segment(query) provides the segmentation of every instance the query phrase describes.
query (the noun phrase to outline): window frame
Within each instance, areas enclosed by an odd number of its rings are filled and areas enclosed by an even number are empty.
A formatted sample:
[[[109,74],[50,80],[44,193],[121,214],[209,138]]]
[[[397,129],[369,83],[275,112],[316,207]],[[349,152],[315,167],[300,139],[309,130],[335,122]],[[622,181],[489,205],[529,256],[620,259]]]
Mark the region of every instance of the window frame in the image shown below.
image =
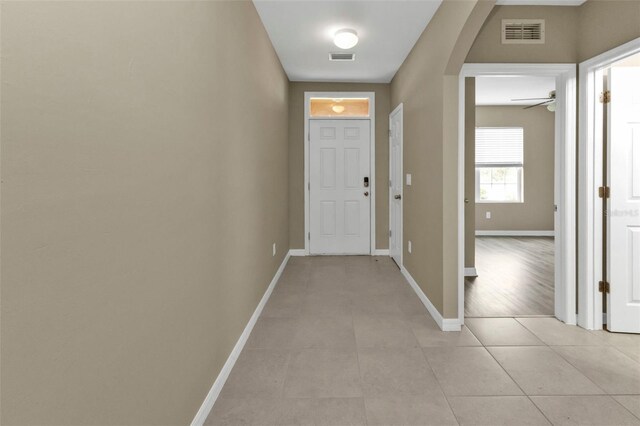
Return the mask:
[[[524,165],[501,165],[503,166],[480,167],[475,166],[475,199],[477,204],[520,204],[524,203],[524,192],[523,183]],[[480,198],[480,169],[487,168],[493,169],[496,168],[517,168],[517,184],[519,198],[516,200],[486,200]]]
[[[475,126],[475,136],[478,133],[478,129],[521,129],[522,137],[521,146],[522,144],[522,162],[520,163],[512,162],[514,163],[480,163],[480,165],[476,162],[477,158],[477,151],[476,154],[476,159],[474,159],[475,173],[475,202],[478,204],[520,204],[524,203],[524,187],[523,183],[524,167],[524,127],[520,126]],[[480,190],[481,186],[480,181],[480,168],[493,169],[516,168],[517,172],[517,192],[518,198],[515,200],[502,200],[480,199]],[[476,151],[477,149],[477,142],[476,144]]]

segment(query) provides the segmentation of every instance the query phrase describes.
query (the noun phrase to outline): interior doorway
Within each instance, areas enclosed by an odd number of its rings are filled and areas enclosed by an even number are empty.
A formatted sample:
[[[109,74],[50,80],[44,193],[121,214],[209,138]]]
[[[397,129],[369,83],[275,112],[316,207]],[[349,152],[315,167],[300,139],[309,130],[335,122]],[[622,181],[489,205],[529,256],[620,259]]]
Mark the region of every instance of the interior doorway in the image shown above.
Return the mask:
[[[389,156],[390,160],[389,167],[389,222],[390,226],[389,233],[389,254],[398,267],[402,268],[403,242],[402,226],[403,220],[403,202],[402,198],[403,194],[403,105],[401,104],[390,114],[389,121]]]
[[[554,76],[481,76],[475,78],[475,89],[467,87],[467,97],[475,99],[475,108],[467,107],[468,125],[476,129],[467,133],[468,155],[465,182],[471,188],[466,188],[467,208],[471,246],[467,247],[465,259],[465,317],[480,317],[553,316],[555,284],[554,227],[555,183],[554,179],[556,84]]]
[[[459,313],[463,324],[465,314],[484,317],[550,315],[570,324],[576,324],[575,237],[575,99],[576,76],[575,66],[552,64],[465,64],[460,75],[459,169],[461,198],[459,204]],[[508,104],[477,113],[479,122],[469,120],[469,108],[476,114],[475,101],[469,106],[467,95],[469,78],[488,78],[490,96],[506,95]],[[535,93],[509,91],[509,86],[525,78],[529,79],[525,89],[532,89]],[[477,251],[472,258],[480,262],[476,265],[464,265],[471,244]],[[518,122],[507,112],[506,107],[522,113],[525,121]],[[546,118],[547,125],[525,123],[535,115]],[[470,154],[466,140],[473,138],[473,149]],[[535,135],[543,127],[548,128],[545,136]],[[472,280],[480,284],[485,278],[485,285],[473,287]],[[528,200],[535,201],[532,205],[524,207]]]

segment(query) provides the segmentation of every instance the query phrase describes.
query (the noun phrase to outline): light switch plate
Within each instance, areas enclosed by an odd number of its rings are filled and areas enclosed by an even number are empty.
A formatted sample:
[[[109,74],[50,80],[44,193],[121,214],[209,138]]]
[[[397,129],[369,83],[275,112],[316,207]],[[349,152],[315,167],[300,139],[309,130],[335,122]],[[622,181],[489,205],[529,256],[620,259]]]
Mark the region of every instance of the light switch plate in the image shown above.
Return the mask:
[[[412,253],[412,243],[409,239],[408,244],[408,253]]]
[[[411,186],[412,184],[412,175],[408,173],[406,175],[406,184],[407,186]]]
[[[486,219],[491,219],[491,213],[492,212],[488,211],[486,213]]]
[[[276,243],[273,243],[272,256],[275,256],[276,254]]]

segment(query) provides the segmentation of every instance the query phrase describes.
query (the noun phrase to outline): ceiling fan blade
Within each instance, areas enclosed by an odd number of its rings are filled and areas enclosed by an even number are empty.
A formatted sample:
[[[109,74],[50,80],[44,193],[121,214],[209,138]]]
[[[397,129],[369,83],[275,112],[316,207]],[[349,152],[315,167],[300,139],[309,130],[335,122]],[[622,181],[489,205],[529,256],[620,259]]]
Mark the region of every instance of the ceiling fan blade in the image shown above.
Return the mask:
[[[554,101],[552,100],[549,100],[536,104],[524,107],[523,109],[528,109],[533,108],[537,106],[540,106],[551,103]]]
[[[548,100],[553,98],[548,97],[544,97],[542,98],[527,98],[515,99],[511,99],[511,101],[518,101],[535,100]]]

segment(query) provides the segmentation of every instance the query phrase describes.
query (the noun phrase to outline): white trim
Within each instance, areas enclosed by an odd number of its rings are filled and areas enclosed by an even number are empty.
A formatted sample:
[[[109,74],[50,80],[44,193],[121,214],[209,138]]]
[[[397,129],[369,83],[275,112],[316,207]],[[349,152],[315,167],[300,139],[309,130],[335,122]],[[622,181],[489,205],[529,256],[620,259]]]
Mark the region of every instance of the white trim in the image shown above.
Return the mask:
[[[208,393],[203,403],[196,414],[190,426],[202,426],[206,420],[218,397],[230,373],[246,343],[256,323],[274,288],[282,274],[291,255],[291,250],[286,255],[265,292],[254,312],[247,324]]]
[[[346,117],[342,118],[336,117],[326,117],[326,119],[368,119],[370,123],[370,176],[369,176],[370,188],[370,254],[374,255],[376,248],[376,236],[375,231],[376,225],[375,206],[376,196],[375,153],[376,138],[375,133],[375,92],[304,92],[304,173],[305,231],[304,235],[305,243],[305,254],[310,255],[310,242],[308,237],[310,230],[309,220],[310,216],[309,205],[310,201],[309,190],[309,137],[310,101],[312,97],[322,97],[346,99],[353,98],[369,98],[369,117]]]
[[[475,233],[476,236],[521,236],[525,237],[528,236],[537,237],[535,236],[544,237],[551,237],[555,236],[555,231],[551,230],[476,230]]]
[[[289,252],[290,256],[294,257],[307,256],[306,251],[303,249],[290,249]]]
[[[400,103],[389,115],[389,126],[391,121],[391,117],[399,113],[401,114],[401,119],[402,127],[400,137],[400,176],[401,180],[400,187],[401,202],[400,225],[399,233],[400,237],[400,266],[403,266],[404,241],[403,234],[404,196],[404,161],[403,157],[404,153],[404,120],[403,103]],[[391,162],[391,139],[389,136],[389,146],[388,150],[389,160],[389,164],[388,173],[390,174],[392,169]],[[388,207],[389,205],[389,218],[391,217],[392,195],[391,191],[389,189]]]
[[[602,138],[598,136],[602,134],[602,123],[598,124],[596,109],[598,93],[602,90],[602,81],[595,77],[598,72],[621,59],[640,52],[640,37],[602,54],[583,62],[579,66],[580,79],[579,128],[579,200],[580,204],[578,221],[579,227],[579,234],[578,295],[578,325],[588,329],[603,329],[602,296],[596,284],[602,277],[602,247],[599,240],[602,233],[602,213],[599,207],[600,200],[597,194],[597,188],[602,185],[602,173],[595,172],[602,169]]]
[[[576,142],[576,64],[464,64],[459,76],[458,151],[458,172],[459,176],[458,195],[458,309],[461,324],[464,320],[464,170],[465,126],[464,120],[465,77],[526,75],[541,76],[552,76],[556,78],[555,165],[555,179],[554,190],[557,209],[555,216],[555,241],[556,253],[555,282],[555,317],[568,324],[576,324],[576,276],[575,272],[576,256]]]
[[[401,265],[401,271],[409,284],[413,289],[426,308],[438,325],[442,331],[461,331],[461,322],[456,318],[444,318],[431,302],[405,267]]]
[[[475,267],[465,267],[464,272],[464,276],[467,277],[477,277],[478,275],[477,271]]]
[[[375,256],[389,256],[389,249],[376,249],[374,253]]]

